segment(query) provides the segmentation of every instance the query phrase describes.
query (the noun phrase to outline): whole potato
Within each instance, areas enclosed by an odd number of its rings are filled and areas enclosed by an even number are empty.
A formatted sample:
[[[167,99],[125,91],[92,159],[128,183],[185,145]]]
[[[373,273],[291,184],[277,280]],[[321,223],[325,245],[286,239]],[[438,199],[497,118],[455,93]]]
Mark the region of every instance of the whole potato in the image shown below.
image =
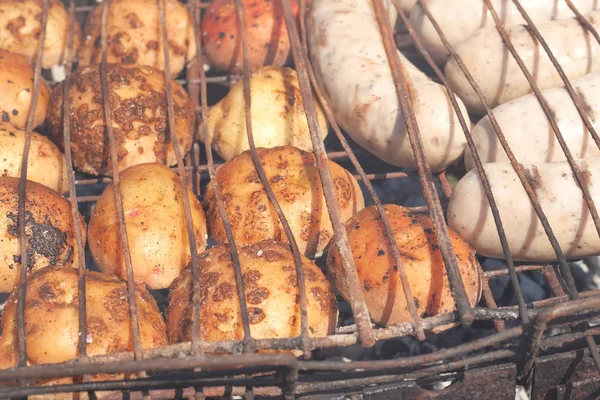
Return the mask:
[[[250,71],[253,71],[264,65],[283,66],[290,60],[290,44],[281,6],[278,1],[264,0],[242,0],[248,43],[248,59]],[[207,59],[210,65],[222,71],[233,73],[243,73],[243,58],[240,25],[238,21],[234,0],[213,0],[203,16],[202,23],[202,34]],[[290,0],[294,17],[298,16],[299,6],[296,0]]]
[[[43,4],[43,0],[0,0],[0,48],[25,56],[31,64],[35,63],[38,43],[40,35]],[[42,61],[42,68],[49,68],[55,65],[63,64],[68,50],[69,20],[69,14],[60,0],[49,0],[48,16]],[[75,20],[72,27],[74,31],[74,53],[80,47],[81,28]]]
[[[173,133],[169,131],[167,116],[167,104],[165,78],[162,72],[146,66],[130,67],[114,64],[107,64],[107,78],[112,110],[112,124],[117,146],[119,172],[132,165],[153,162],[158,162],[168,165],[176,165],[176,159],[171,140]],[[70,93],[71,148],[75,167],[84,172],[96,175],[111,175],[110,152],[103,106],[99,65],[77,69],[71,76]],[[194,132],[195,114],[193,105],[188,95],[180,85],[172,81],[176,131],[182,153],[187,153],[191,147]],[[47,124],[50,138],[63,149],[63,89],[61,83],[53,89],[49,107]]]
[[[2,49],[0,47],[0,94],[0,106],[1,120],[4,122],[9,122],[15,126],[21,128],[25,129],[33,95],[33,89],[34,71],[25,57]],[[46,82],[42,79],[40,82],[40,88],[33,123],[34,128],[42,124],[46,117],[46,113],[50,96],[50,90]],[[0,18],[2,14],[0,10]]]
[[[269,240],[238,247],[240,263],[248,309],[251,336],[256,339],[271,338],[287,338],[299,336],[301,320],[300,309],[300,298],[293,255],[288,245]],[[208,341],[239,340],[243,338],[242,317],[229,246],[224,245],[211,248],[200,256],[200,303],[201,339]],[[323,337],[333,333],[336,326],[338,310],[337,303],[332,287],[315,263],[302,256],[306,287],[308,329],[310,337]],[[192,273],[190,266],[174,283],[169,298],[169,306],[166,312],[168,334],[171,343],[190,340],[193,314]]]
[[[25,217],[25,229],[27,244],[27,266],[28,272],[51,266],[78,267],[78,255],[74,224],[72,216],[70,202],[51,189],[38,183],[27,181],[26,186]],[[21,255],[20,248],[18,222],[18,199],[19,179],[11,177],[0,177],[0,292],[9,292],[18,281]],[[81,216],[79,222],[85,244],[85,223]]]
[[[108,14],[107,32],[108,38],[107,58],[109,63],[120,63],[124,65],[147,65],[164,71],[164,53],[161,27],[159,19],[158,5],[156,0],[112,0]],[[179,0],[166,0],[165,5],[169,56],[171,72],[174,77],[184,69],[186,60],[191,60],[196,54],[196,50],[192,19],[186,7]],[[103,5],[98,5],[88,14],[84,27],[84,41],[79,54],[80,65],[84,66],[100,63],[102,54],[101,39],[101,26]]]
[[[333,231],[314,155],[291,146],[282,146],[269,149],[258,148],[257,153],[275,195],[289,224],[301,252],[310,257],[320,257],[332,236]],[[240,244],[252,243],[268,239],[272,239],[284,242],[288,239],[258,176],[249,152],[245,152],[224,164],[217,171],[217,179],[224,199],[227,215],[232,228],[235,241]],[[365,206],[362,193],[355,178],[346,170],[330,160],[329,165],[335,185],[335,191],[343,217],[347,219]],[[209,182],[205,198],[210,236],[219,243],[227,243],[223,222],[220,216],[212,182]]]
[[[61,363],[75,359],[78,355],[79,327],[79,307],[78,274],[77,270],[68,268],[50,267],[34,273],[29,277],[25,296],[25,327],[27,343],[27,365]],[[86,349],[88,357],[115,353],[133,351],[133,345],[126,283],[116,278],[96,272],[86,271]],[[138,312],[140,339],[142,349],[149,349],[167,345],[167,339],[165,323],[154,299],[143,285],[135,285],[135,296]],[[2,336],[0,336],[0,369],[16,367],[18,351],[17,326],[17,291],[13,291],[8,299],[2,318]],[[73,383],[73,378],[57,378],[34,383],[46,385],[68,384]],[[81,399],[74,394],[39,395],[42,399]],[[92,375],[92,380],[123,379],[124,374],[106,375]]]
[[[46,137],[36,132],[32,132],[30,148],[28,159],[27,179],[44,185],[55,191],[62,193],[68,191],[68,182],[65,158],[61,151]],[[5,177],[20,177],[21,169],[21,160],[24,149],[26,136],[26,131],[17,128],[6,122],[0,122],[0,176]]]
[[[375,206],[370,206],[359,212],[345,223],[351,249],[368,310],[372,320],[385,326],[412,321],[394,258],[380,217]],[[428,216],[411,212],[405,208],[395,205],[384,205],[401,255],[401,259],[420,318],[455,311],[455,305],[442,257],[438,247],[431,220]],[[479,300],[482,288],[478,262],[473,249],[454,230],[449,229],[453,250],[456,257],[469,302],[474,307]],[[328,256],[327,269],[336,287],[345,299],[349,298],[337,245],[333,244]]]
[[[180,192],[180,177],[165,165],[154,163],[133,166],[120,173],[120,184],[131,257],[136,282],[142,282],[152,289],[168,288],[191,260],[191,252],[187,234],[183,204]],[[110,183],[102,194],[90,219],[88,234],[91,253],[100,270],[107,273],[115,274],[121,278],[126,280],[126,270],[116,208],[114,186]],[[188,194],[190,200],[196,245],[199,252],[203,251],[207,245],[206,220],[203,209],[190,188]]]
[[[251,105],[251,117],[255,146],[268,148],[285,145],[292,145],[303,150],[312,151],[312,144],[304,107],[302,100],[296,71],[289,68],[262,67],[250,77]],[[237,82],[226,97],[214,106],[208,109],[207,116],[208,131],[212,145],[220,156],[225,160],[229,160],[249,149],[249,143],[247,137],[244,104],[243,82]],[[324,139],[328,133],[328,124],[318,101],[314,100],[314,106],[316,110],[321,134]],[[205,140],[201,133],[200,139]]]

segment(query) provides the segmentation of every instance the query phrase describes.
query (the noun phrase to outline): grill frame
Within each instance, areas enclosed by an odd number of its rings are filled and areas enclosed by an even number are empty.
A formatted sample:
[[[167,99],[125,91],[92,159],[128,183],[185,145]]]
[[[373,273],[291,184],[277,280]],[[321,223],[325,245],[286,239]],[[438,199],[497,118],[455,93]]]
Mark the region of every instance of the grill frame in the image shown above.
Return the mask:
[[[536,211],[555,247],[559,260],[557,273],[556,265],[515,265],[503,239],[508,268],[482,272],[484,307],[469,307],[449,242],[440,199],[424,156],[420,159],[418,175],[425,192],[427,208],[430,212],[458,307],[459,312],[426,318],[419,318],[403,272],[397,247],[391,241],[413,321],[388,328],[376,328],[370,324],[349,248],[344,257],[345,271],[351,278],[349,285],[356,325],[344,327],[328,338],[309,338],[306,328],[306,294],[301,290],[302,333],[298,338],[259,340],[250,337],[247,313],[243,313],[245,336],[242,340],[208,344],[199,339],[199,301],[196,289],[194,299],[194,320],[192,341],[149,351],[142,350],[139,340],[131,260],[127,255],[128,294],[134,343],[134,352],[87,358],[85,351],[85,296],[80,296],[80,324],[79,359],[63,364],[26,366],[24,315],[26,271],[22,268],[18,294],[19,361],[16,368],[0,371],[0,397],[14,397],[28,394],[75,391],[127,389],[144,390],[158,385],[144,373],[173,369],[184,370],[201,369],[185,384],[202,388],[195,395],[220,393],[221,386],[241,387],[240,393],[251,397],[255,385],[257,394],[292,396],[302,393],[302,384],[309,372],[319,371],[326,383],[326,371],[340,371],[350,377],[358,371],[399,371],[390,377],[391,381],[409,380],[473,366],[483,366],[503,360],[518,364],[518,377],[523,381],[529,380],[541,350],[548,346],[558,347],[583,338],[596,365],[600,365],[600,356],[593,336],[597,331],[585,322],[600,312],[600,290],[578,293],[569,268],[538,202]],[[283,8],[304,103],[309,105],[307,113],[311,134],[338,245],[347,247],[343,222],[336,214],[336,201],[324,157],[349,160],[372,196],[378,211],[384,210],[369,180],[403,178],[415,174],[396,170],[382,175],[365,173],[358,158],[333,119],[331,109],[315,84],[315,76],[307,59],[306,30],[304,26],[305,3],[301,2],[300,34],[296,28],[289,1],[282,0]],[[259,349],[297,349],[304,350],[358,344],[370,346],[381,340],[409,335],[425,340],[424,330],[450,323],[460,323],[467,328],[475,320],[494,321],[496,334],[433,353],[401,359],[345,362],[297,360],[289,355],[247,354]],[[216,167],[208,144],[203,154],[197,141],[185,163],[174,139],[183,192],[191,183],[198,193],[203,181],[202,172],[207,172],[214,181]],[[527,305],[519,285],[518,272],[541,270],[553,291],[550,298]],[[76,196],[78,187],[112,181],[106,178],[73,180],[68,113],[65,113],[65,155],[68,163],[70,198],[74,215],[80,203],[94,202],[98,196]],[[382,0],[373,0],[400,98],[407,93],[400,76],[402,67],[391,50],[395,45]],[[37,52],[34,83],[33,106],[28,119],[26,148],[23,157],[19,202],[19,226],[23,228],[25,181],[28,152],[41,75],[41,51]],[[197,104],[198,114],[203,115],[207,101],[207,83],[230,82],[240,76],[221,76],[206,78],[203,69],[187,73],[198,78],[186,79],[190,93]],[[326,152],[319,134],[312,102],[313,91],[321,102],[343,151]],[[488,285],[491,278],[509,275],[517,297],[517,305],[498,308]],[[87,382],[85,376],[102,372],[135,372],[141,374],[141,379],[121,382]],[[28,380],[72,375],[84,377],[82,383],[60,387],[41,387],[31,385]],[[416,155],[420,148],[418,127],[408,103],[403,104],[410,138]],[[574,323],[582,332],[554,337],[543,337],[547,327]],[[101,80],[104,94],[107,90],[105,67],[107,54],[106,11],[103,16]],[[195,63],[202,66],[202,54],[196,15],[208,4],[191,2],[190,8],[193,15],[198,49]],[[169,62],[167,57],[165,64],[169,126],[174,126]],[[234,245],[232,250],[242,311],[245,307],[243,283]],[[241,28],[245,71],[242,77],[245,93],[249,94],[246,32]],[[512,156],[511,162],[535,206],[537,201],[520,166]],[[190,243],[194,244],[189,203],[183,195]],[[164,43],[166,38],[164,0],[157,0]],[[443,172],[437,177],[446,198],[451,194],[451,185]],[[38,50],[43,47],[48,1],[43,0],[42,30]],[[90,11],[90,6],[76,7],[75,0],[69,0],[70,16]],[[80,256],[79,289],[85,291],[85,258]],[[66,76],[71,74],[73,38],[70,29]],[[116,191],[121,233],[126,230],[119,190]],[[393,1],[417,48],[421,50],[397,1]],[[197,251],[192,250],[194,288],[198,285]],[[247,94],[245,107],[247,127],[251,138],[250,98]],[[243,376],[256,372],[274,372],[261,381]],[[458,114],[473,154],[476,154],[466,122]],[[240,377],[206,382],[201,379],[215,373],[225,377]],[[26,260],[25,231],[20,228],[22,260]],[[302,265],[296,261],[299,288],[304,288]],[[226,356],[204,356],[216,350],[239,353]],[[20,387],[1,388],[2,382],[20,380]],[[425,56],[434,73],[445,84],[441,71]],[[485,185],[485,176],[479,158],[475,156],[477,170]],[[112,153],[116,155],[111,125],[107,123]],[[241,1],[235,0],[238,20],[243,20]],[[594,202],[584,190],[583,194],[594,216]],[[504,147],[508,147],[497,125],[491,122]],[[110,122],[110,107],[104,95],[105,117]],[[600,43],[600,37],[589,23],[584,25]],[[298,262],[300,253],[291,237],[291,247]],[[79,249],[83,252],[81,231],[76,227]],[[268,187],[268,183],[258,164],[259,179]],[[517,327],[505,328],[505,321],[518,321]],[[391,230],[383,212],[382,218],[390,239]],[[372,375],[364,379],[364,385],[378,381]],[[255,149],[250,139],[253,161],[258,162]],[[498,30],[508,43],[505,29],[497,25]],[[494,348],[483,355],[476,353],[485,348]],[[487,114],[493,122],[493,113],[486,104]],[[560,133],[555,122],[552,127],[560,139]],[[489,9],[493,10],[490,0],[483,0]],[[565,0],[572,10],[577,11],[570,0]],[[197,161],[203,155],[208,162],[204,164]],[[493,198],[488,184],[486,191],[489,199]],[[567,151],[566,157],[574,167],[573,160]],[[427,0],[418,0],[425,10]],[[112,178],[118,189],[118,174]],[[451,100],[456,98],[446,85]],[[65,95],[64,110],[69,109]],[[124,241],[123,246],[128,255],[128,245]],[[492,17],[498,21],[495,11],[491,11]],[[538,30],[529,22],[534,34]],[[225,216],[221,197],[221,214]],[[432,365],[441,361],[447,362],[438,366]],[[567,293],[560,287],[566,283]],[[116,156],[112,167],[116,171]],[[518,6],[519,0],[510,0]]]

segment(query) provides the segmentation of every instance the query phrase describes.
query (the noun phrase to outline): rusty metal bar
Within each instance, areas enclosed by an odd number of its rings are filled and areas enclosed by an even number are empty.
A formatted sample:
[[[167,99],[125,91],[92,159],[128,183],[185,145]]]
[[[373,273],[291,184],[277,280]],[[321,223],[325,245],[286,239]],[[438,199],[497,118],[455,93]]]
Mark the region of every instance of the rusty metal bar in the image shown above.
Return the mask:
[[[420,181],[426,201],[429,207],[434,231],[447,273],[453,297],[460,316],[461,324],[465,326],[470,326],[474,319],[471,306],[468,300],[455,255],[450,241],[448,229],[430,168],[425,156],[419,129],[410,101],[410,97],[405,78],[406,72],[400,60],[395,46],[393,34],[389,21],[389,15],[381,0],[373,0],[372,2],[391,70],[398,98],[404,118],[411,146],[418,168]]]
[[[26,289],[28,266],[27,241],[25,227],[26,190],[28,163],[35,113],[38,103],[40,87],[42,78],[41,73],[43,53],[46,36],[49,8],[49,0],[42,0],[41,29],[38,41],[34,73],[33,90],[30,108],[29,109],[26,124],[26,136],[21,163],[21,168],[19,181],[18,200],[18,227],[20,250],[19,283],[17,289],[17,328],[18,356],[17,365],[21,367],[27,365],[26,337],[25,328]],[[22,382],[24,386],[28,382]]]
[[[455,94],[452,90],[444,74],[437,65],[425,49],[419,37],[415,32],[402,8],[399,4],[397,0],[392,1],[416,46],[445,88],[459,122],[464,133],[475,164],[476,170],[483,186],[498,233],[502,249],[506,260],[510,278],[513,286],[517,295],[517,301],[523,324],[528,322],[524,297],[520,286],[519,281],[501,217],[490,184],[471,134],[470,129],[464,117],[460,108]],[[433,19],[425,5],[424,9],[445,46],[450,46],[444,34]],[[496,304],[490,294],[486,300],[489,305]],[[448,199],[451,194],[451,188],[446,188],[446,195]],[[501,329],[501,323],[496,327]]]
[[[297,70],[301,95],[305,110],[313,148],[326,202],[333,228],[335,244],[337,245],[343,268],[350,299],[350,303],[363,346],[369,347],[375,345],[375,339],[370,322],[369,313],[365,303],[363,294],[346,233],[344,223],[336,196],[331,172],[328,167],[328,161],[322,138],[316,118],[316,112],[313,102],[310,81],[307,71],[307,56],[303,53],[291,7],[290,0],[281,0],[284,18],[290,42],[293,57]]]
[[[600,36],[597,31],[593,26],[587,19],[577,8],[572,2],[571,0],[564,0],[569,8],[571,9],[582,26],[584,26],[594,37],[599,44],[600,42]]]
[[[266,194],[274,209],[288,239],[293,255],[300,298],[300,316],[301,326],[300,341],[303,352],[303,357],[310,358],[310,338],[308,335],[308,323],[306,289],[304,269],[299,248],[289,224],[272,189],[258,155],[254,140],[252,125],[251,110],[251,103],[250,76],[248,56],[248,41],[245,20],[245,14],[241,0],[234,0],[239,25],[242,46],[243,66],[243,83],[244,105],[244,114],[246,126],[246,130],[250,151],[250,155]]]
[[[131,320],[130,322],[134,346],[134,356],[137,361],[142,357],[142,353],[136,300],[135,295],[135,284],[132,263],[124,213],[124,209],[121,192],[116,142],[112,124],[112,112],[110,104],[110,95],[107,77],[107,53],[108,39],[107,31],[108,13],[112,0],[104,0],[102,5],[101,38],[102,57],[100,67],[100,75],[105,125],[109,143],[116,206],[118,217],[119,233],[121,237],[121,242],[126,268],[128,301]]]
[[[363,181],[367,190],[373,201],[381,220],[385,232],[386,238],[390,246],[395,263],[397,267],[399,277],[407,304],[408,310],[414,323],[414,331],[419,340],[425,340],[425,335],[415,301],[407,277],[392,227],[384,207],[371,182],[371,177],[365,173],[354,152],[348,143],[335,119],[330,105],[328,100],[323,94],[318,84],[311,64],[307,63],[309,78],[313,89],[330,125],[335,133],[337,138],[358,174],[357,178]],[[307,38],[304,15],[305,11],[305,3],[301,1],[300,28],[302,40],[302,50],[308,55]]]

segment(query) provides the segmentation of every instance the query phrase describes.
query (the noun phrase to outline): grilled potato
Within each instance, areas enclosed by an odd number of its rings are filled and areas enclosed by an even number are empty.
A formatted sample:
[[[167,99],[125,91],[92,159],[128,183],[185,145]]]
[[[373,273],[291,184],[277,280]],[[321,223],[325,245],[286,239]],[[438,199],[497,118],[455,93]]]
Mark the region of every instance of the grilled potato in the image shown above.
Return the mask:
[[[176,159],[171,140],[173,133],[169,131],[167,116],[167,104],[165,80],[162,72],[146,66],[128,67],[110,63],[107,67],[108,88],[112,105],[112,123],[117,146],[119,172],[132,165],[153,162],[158,162],[168,165],[176,165]],[[84,172],[95,175],[111,175],[111,167],[109,145],[105,125],[99,67],[99,66],[80,68],[71,75],[70,100],[71,148],[75,167]],[[177,138],[183,155],[188,152],[192,145],[195,118],[194,107],[188,95],[180,85],[172,81]],[[50,138],[63,149],[63,89],[61,83],[53,89],[49,107],[47,124]]]
[[[69,201],[47,187],[38,183],[27,181],[26,186],[25,219],[25,229],[27,244],[27,267],[29,272],[50,266],[78,267],[78,255],[74,224]],[[19,179],[10,177],[0,177],[0,292],[10,292],[18,281],[21,254],[19,241],[18,218],[18,199]],[[85,224],[82,217],[79,222],[85,244]]]
[[[164,70],[164,53],[161,27],[159,19],[158,5],[156,0],[112,0],[108,14],[107,34],[108,38],[108,62],[126,65],[145,65]],[[171,72],[174,77],[184,69],[186,61],[195,57],[196,53],[192,19],[188,11],[179,0],[167,0],[165,4],[167,33],[170,65]],[[79,54],[80,65],[86,66],[100,63],[102,54],[101,41],[101,25],[103,5],[98,5],[88,14],[84,28],[84,41]]]
[[[320,257],[333,234],[333,230],[324,197],[314,155],[290,146],[283,146],[270,149],[258,148],[257,152],[270,184],[288,222],[301,252],[310,257]],[[245,152],[224,164],[217,171],[217,177],[220,189],[224,197],[226,210],[236,243],[242,244],[271,239],[286,242],[288,239],[259,179],[249,152]],[[329,165],[335,185],[336,193],[343,217],[347,219],[364,207],[364,198],[356,180],[349,172],[330,160]],[[214,192],[214,182],[209,182],[205,196],[208,223],[210,236],[219,243],[226,243],[227,239]]]
[[[28,61],[33,64],[36,59],[37,46],[40,35],[43,4],[43,0],[0,0],[0,48],[25,56]],[[55,65],[63,64],[68,50],[69,20],[69,15],[62,2],[57,0],[49,0],[49,6],[42,62],[42,68],[49,68]],[[74,53],[78,50],[80,43],[81,29],[76,20],[72,27],[74,31]]]
[[[346,222],[346,230],[366,303],[373,321],[386,326],[411,321],[403,288],[384,228],[375,206],[371,206],[362,210]],[[455,307],[445,267],[438,247],[430,218],[426,215],[414,213],[398,205],[384,205],[401,255],[401,260],[420,316],[425,317],[454,311]],[[450,229],[450,237],[469,301],[473,307],[479,300],[482,288],[478,262],[473,249],[454,230]],[[345,299],[349,298],[337,246],[333,245],[328,255],[327,269],[336,287]]]
[[[152,289],[168,288],[191,260],[191,253],[187,234],[179,176],[169,168],[160,164],[154,163],[133,166],[120,173],[120,184],[133,269],[136,282],[142,282]],[[114,186],[109,184],[99,199],[90,220],[88,233],[90,249],[96,263],[101,271],[116,275],[126,280],[126,271],[116,208]],[[203,251],[207,245],[206,221],[203,209],[192,191],[188,188],[188,195],[190,200],[196,244],[199,252]]]
[[[294,259],[289,246],[270,240],[238,248],[249,316],[250,332],[253,338],[285,338],[299,336],[301,323],[298,286]],[[243,327],[239,300],[229,246],[221,245],[210,249],[200,256],[200,270],[201,338],[206,341],[238,340],[243,338]],[[337,322],[338,307],[333,289],[319,268],[311,261],[303,257],[302,261],[305,275],[309,335],[313,337],[323,337],[333,333]],[[166,312],[168,334],[171,343],[190,340],[192,324],[192,275],[190,266],[174,283],[169,296],[169,306]]]
[[[312,144],[305,111],[302,100],[296,71],[288,68],[262,67],[250,77],[251,105],[251,117],[255,146],[269,148],[286,145],[291,145],[306,151],[312,151]],[[243,82],[237,82],[226,97],[207,111],[208,131],[212,146],[224,160],[229,160],[249,149],[244,110],[244,103]],[[314,104],[317,114],[321,135],[324,139],[328,132],[328,124],[319,103],[315,100]],[[205,140],[201,133],[200,140]]]
[[[33,94],[33,89],[34,71],[24,56],[0,49],[0,98],[0,112],[2,122],[8,122],[17,127],[24,129],[26,125]],[[50,96],[50,90],[46,82],[42,79],[40,82],[40,88],[33,123],[34,128],[42,124],[46,117],[46,113]],[[2,31],[0,28],[0,39]]]
[[[67,169],[64,155],[47,137],[33,131],[28,159],[27,179],[44,185],[57,192],[62,193],[68,191]],[[20,177],[21,169],[21,160],[24,149],[26,136],[26,131],[17,128],[6,122],[0,122],[0,176],[7,177]]]

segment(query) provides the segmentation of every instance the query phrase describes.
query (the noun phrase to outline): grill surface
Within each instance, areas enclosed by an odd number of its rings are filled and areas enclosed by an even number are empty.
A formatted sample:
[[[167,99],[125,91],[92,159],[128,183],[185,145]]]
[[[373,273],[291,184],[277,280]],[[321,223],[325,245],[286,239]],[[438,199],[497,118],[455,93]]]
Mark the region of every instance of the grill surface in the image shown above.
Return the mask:
[[[405,33],[394,36],[382,0],[373,1],[411,140],[419,171],[404,171],[382,163],[344,138],[317,86],[307,56],[304,21],[305,5],[301,7],[300,27],[296,27],[288,0],[281,0],[304,104],[310,105],[307,114],[317,162],[351,294],[350,306],[354,323],[340,325],[333,336],[325,338],[309,338],[307,330],[304,278],[297,247],[290,235],[301,295],[302,334],[297,338],[260,340],[251,338],[236,245],[231,246],[242,310],[245,337],[238,341],[204,343],[199,336],[199,290],[195,290],[192,341],[146,351],[141,350],[132,272],[119,189],[115,190],[127,269],[129,302],[134,343],[133,352],[94,357],[86,357],[85,296],[80,296],[80,326],[79,359],[63,364],[26,366],[24,316],[26,271],[22,268],[18,296],[19,365],[15,368],[0,371],[0,398],[69,391],[132,390],[131,397],[148,396],[155,398],[240,394],[252,399],[255,395],[318,398],[333,398],[339,392],[375,399],[412,397],[431,398],[436,397],[467,398],[487,393],[497,393],[499,398],[514,398],[515,379],[533,387],[534,398],[576,389],[570,394],[593,395],[600,357],[594,338],[600,331],[588,322],[600,312],[600,290],[579,292],[570,269],[521,166],[515,160],[490,110],[468,71],[464,71],[483,102],[498,137],[531,200],[560,261],[555,265],[516,264],[512,259],[492,194],[469,132],[468,123],[457,112],[487,193],[502,242],[508,267],[483,272],[483,295],[479,307],[472,308],[468,303],[448,237],[443,208],[453,189],[448,175],[460,174],[460,168],[433,177],[423,155],[417,123],[407,100],[405,83],[400,79],[402,68],[394,50],[394,39],[440,82],[447,86],[454,109],[459,107],[443,76],[414,35],[405,14],[397,6]],[[370,324],[324,155],[355,173],[381,213],[382,202],[394,202],[393,198],[380,199],[370,182],[419,179],[424,202],[414,208],[431,216],[458,308],[458,312],[420,319],[401,264],[397,246],[392,246],[413,321],[385,328]],[[353,345],[371,346],[410,334],[426,342],[425,330],[451,323],[477,328],[444,345],[439,343],[432,353],[396,358],[345,362],[318,356],[327,349]],[[203,117],[206,104],[213,104],[234,80],[243,79],[248,136],[252,138],[246,38],[242,28],[245,69],[243,76],[205,76],[199,35],[199,15],[207,3],[190,2],[198,48],[196,59],[190,61],[184,77],[179,77],[196,103],[197,114]],[[186,160],[173,139],[183,191],[188,184],[200,197],[208,180],[215,180],[215,169],[222,161],[214,160],[209,148],[196,142]],[[72,210],[87,215],[110,179],[69,174]],[[527,304],[518,277],[529,274],[540,276],[550,290],[543,299]],[[318,96],[336,136],[322,143],[317,126],[311,96]],[[509,276],[517,301],[498,305],[490,286],[496,278]],[[567,148],[563,147],[600,235],[600,221],[593,200]],[[322,349],[314,354],[318,359],[297,359],[288,354],[256,354],[257,349]],[[87,382],[87,374],[137,372],[139,380]],[[81,383],[43,388],[29,381],[62,376],[82,376]],[[101,84],[106,94],[107,6],[103,15]],[[597,145],[600,141],[564,72],[564,82]],[[23,158],[19,207],[19,227],[23,227],[25,181],[29,140]],[[531,75],[527,77],[562,145],[561,133]],[[70,16],[81,21],[94,5],[69,0]],[[169,126],[174,127],[173,99],[169,84],[171,73],[167,57],[165,64]],[[520,59],[489,0],[485,1],[514,59]],[[69,114],[65,111],[65,153],[71,173]],[[190,243],[194,244],[189,199],[182,195]],[[458,381],[449,388],[441,391],[424,390],[435,380]],[[517,5],[538,40],[546,50],[547,46],[517,0],[508,0]],[[85,290],[86,257],[79,256],[80,292]],[[252,157],[264,186],[270,188],[250,139]],[[42,73],[38,54],[33,102],[35,108]],[[114,171],[117,157],[111,123],[107,124]],[[198,260],[196,248],[192,248],[194,288],[198,287]],[[599,42],[600,37],[569,0],[565,0]],[[157,0],[161,26],[165,26],[164,0]],[[104,99],[105,120],[111,121],[111,111],[106,95]],[[70,76],[73,55],[69,52],[65,75]],[[559,334],[546,335],[548,327],[562,327]],[[239,21],[244,19],[240,1],[235,1]],[[31,134],[34,112],[30,113],[26,131]],[[220,356],[204,356],[216,350],[233,354]],[[221,196],[217,193],[221,216],[226,219]],[[2,387],[2,383],[19,380],[20,386]],[[46,24],[48,0],[44,0],[43,28]],[[432,22],[425,0],[418,0]],[[81,232],[77,232],[79,251],[83,252]],[[25,234],[21,228],[21,249],[25,249]],[[384,214],[388,238],[393,237]],[[26,265],[27,252],[22,251],[22,263]],[[38,50],[42,48],[45,35],[41,35]],[[118,189],[118,174],[112,176]],[[68,46],[74,45],[71,32]],[[275,195],[267,191],[272,203]],[[229,243],[234,243],[228,228]],[[435,24],[442,39],[445,35]],[[457,56],[446,41],[450,53]],[[66,99],[63,110],[70,108]],[[167,31],[162,28],[163,42]]]

